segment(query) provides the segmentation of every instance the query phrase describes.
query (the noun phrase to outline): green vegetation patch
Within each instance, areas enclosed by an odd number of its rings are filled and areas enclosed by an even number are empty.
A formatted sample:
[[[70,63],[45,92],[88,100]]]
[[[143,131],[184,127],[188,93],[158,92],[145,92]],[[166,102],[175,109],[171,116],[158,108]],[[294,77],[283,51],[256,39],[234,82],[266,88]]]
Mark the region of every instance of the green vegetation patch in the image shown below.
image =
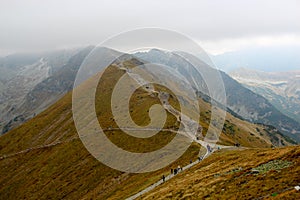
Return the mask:
[[[257,167],[252,169],[252,171],[258,171],[260,173],[265,173],[271,170],[280,170],[284,168],[286,168],[292,165],[293,163],[288,161],[280,160],[275,160],[271,161],[267,163],[261,165]]]

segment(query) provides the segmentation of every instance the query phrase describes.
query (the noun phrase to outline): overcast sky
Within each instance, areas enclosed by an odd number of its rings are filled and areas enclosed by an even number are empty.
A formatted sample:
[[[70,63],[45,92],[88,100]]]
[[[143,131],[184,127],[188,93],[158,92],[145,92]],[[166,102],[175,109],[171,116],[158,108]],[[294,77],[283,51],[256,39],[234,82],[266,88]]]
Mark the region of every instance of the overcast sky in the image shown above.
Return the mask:
[[[251,0],[247,1],[229,0],[116,0],[99,1],[83,0],[0,0],[0,55],[16,52],[45,50],[99,43],[108,37],[123,31],[143,27],[159,27],[178,31],[191,37],[199,43],[204,49],[210,53],[216,54],[256,45],[300,45],[300,0]]]

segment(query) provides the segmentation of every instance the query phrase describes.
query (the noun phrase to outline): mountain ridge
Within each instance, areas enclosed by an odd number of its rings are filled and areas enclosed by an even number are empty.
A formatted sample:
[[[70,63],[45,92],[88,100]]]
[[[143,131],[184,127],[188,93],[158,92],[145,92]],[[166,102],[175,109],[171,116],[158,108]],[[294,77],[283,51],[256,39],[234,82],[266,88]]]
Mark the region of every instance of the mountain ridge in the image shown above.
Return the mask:
[[[257,123],[262,123],[272,125],[276,127],[281,131],[299,142],[300,140],[300,124],[294,120],[284,115],[280,112],[262,96],[251,91],[243,86],[224,72],[219,70],[219,72],[223,80],[226,92],[227,105],[229,109],[230,109],[239,115],[248,120]],[[176,53],[172,55],[165,52],[161,50],[155,49],[157,50],[151,50],[148,52],[141,52],[134,55],[144,60],[155,63],[163,64],[181,70],[186,67],[192,67],[190,63],[183,59],[176,56]],[[181,73],[190,80],[196,80],[196,83],[194,87],[199,87],[200,92],[208,95],[207,87],[205,82],[201,76],[197,75],[199,73],[189,73],[187,76],[185,71]],[[208,69],[204,64],[203,66],[203,70]],[[189,57],[190,61],[194,58],[193,57]],[[217,70],[215,69],[209,69],[210,70]],[[216,93],[215,96],[219,96]]]

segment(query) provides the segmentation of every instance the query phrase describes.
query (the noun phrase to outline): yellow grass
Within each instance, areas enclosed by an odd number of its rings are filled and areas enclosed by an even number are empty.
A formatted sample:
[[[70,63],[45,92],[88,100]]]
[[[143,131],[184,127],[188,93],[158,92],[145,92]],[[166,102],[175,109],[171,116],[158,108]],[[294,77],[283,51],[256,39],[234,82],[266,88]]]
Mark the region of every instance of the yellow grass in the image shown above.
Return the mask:
[[[190,159],[196,160],[199,150],[199,145],[193,143],[183,156],[169,166],[155,172],[140,174],[126,174],[107,167],[92,157],[85,148],[78,137],[72,117],[72,94],[68,93],[56,103],[34,118],[19,127],[0,137],[0,157],[11,156],[0,160],[0,199],[63,199],[120,199],[132,195],[160,179],[163,174],[168,174],[171,168],[179,165],[183,166],[189,163]],[[253,147],[267,147],[271,146],[270,140],[266,135],[260,136],[256,129],[261,127],[235,118],[228,113],[226,123],[232,126],[235,131],[234,135],[225,130],[221,137],[220,143],[231,145],[238,141],[244,146]],[[149,152],[160,148],[173,139],[174,133],[165,131],[146,139],[135,138],[117,130],[104,132],[112,142],[128,151],[137,152]],[[100,81],[96,98],[96,110],[99,122],[103,128],[117,127],[110,110],[110,96],[115,83],[124,72],[111,66],[105,73],[104,79]],[[151,105],[159,103],[158,98],[149,94],[140,88],[135,92],[130,101],[131,116],[137,125],[147,125],[150,120],[148,112]],[[209,104],[199,99],[201,114],[200,123],[204,129],[204,135],[210,120],[210,111]],[[168,113],[165,128],[177,129],[179,125],[174,116]],[[238,151],[233,153],[224,152],[227,157],[233,159],[237,156],[247,159],[247,151],[241,153]],[[219,157],[211,157],[202,164],[216,161],[216,165],[221,164],[223,154],[219,153]],[[170,104],[180,110],[177,98],[170,98]],[[156,84],[157,89],[168,90],[168,89]],[[12,154],[29,149],[30,150],[16,155]],[[49,144],[57,144],[48,147],[44,146]],[[216,166],[214,170],[219,171]]]
[[[210,157],[199,164],[190,169],[186,172],[179,175],[173,179],[167,182],[141,197],[140,199],[253,199],[263,197],[263,199],[299,199],[299,193],[293,187],[299,184],[300,178],[300,161],[299,157],[300,153],[300,146],[295,147],[291,147],[271,149],[254,149],[227,151],[223,150],[214,154]],[[294,163],[289,167],[278,170],[272,170],[265,173],[255,174],[251,174],[251,169],[260,165],[276,159],[288,161]]]

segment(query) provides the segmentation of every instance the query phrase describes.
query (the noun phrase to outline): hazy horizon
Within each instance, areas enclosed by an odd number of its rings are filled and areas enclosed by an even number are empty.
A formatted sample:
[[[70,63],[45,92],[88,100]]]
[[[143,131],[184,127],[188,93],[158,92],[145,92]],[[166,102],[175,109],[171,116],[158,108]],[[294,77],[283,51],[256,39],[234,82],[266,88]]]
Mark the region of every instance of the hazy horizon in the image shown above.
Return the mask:
[[[155,27],[173,30],[188,36],[198,43],[206,52],[212,55],[220,55],[224,53],[244,51],[248,49],[263,48],[275,49],[300,48],[300,26],[298,22],[300,15],[298,11],[300,2],[296,0],[282,1],[260,0],[238,2],[233,0],[217,1],[211,1],[207,0],[195,1],[190,0],[186,1],[179,0],[173,1],[169,0],[163,1],[152,0],[140,1],[136,0],[120,1],[116,0],[106,1],[76,1],[67,0],[39,1],[35,0],[23,1],[12,0],[0,2],[0,19],[3,30],[0,35],[0,57],[16,53],[37,52],[92,45],[96,45],[113,35],[129,30],[146,27]]]

